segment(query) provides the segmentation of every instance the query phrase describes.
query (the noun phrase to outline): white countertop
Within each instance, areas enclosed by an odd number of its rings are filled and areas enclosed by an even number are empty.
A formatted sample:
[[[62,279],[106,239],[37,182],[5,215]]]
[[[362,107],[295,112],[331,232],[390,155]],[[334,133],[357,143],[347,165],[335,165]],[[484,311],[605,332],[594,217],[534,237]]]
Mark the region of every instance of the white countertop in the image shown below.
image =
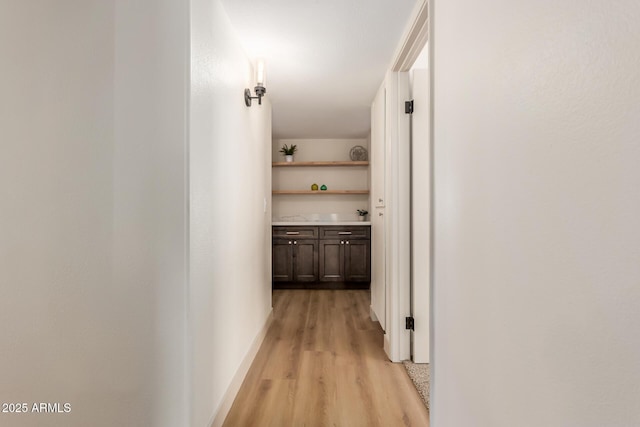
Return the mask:
[[[317,213],[295,214],[276,216],[272,217],[272,225],[275,226],[359,226],[371,226],[371,221],[359,221],[357,213],[353,212],[349,212],[347,213]]]
[[[320,220],[313,221],[273,221],[271,226],[370,226],[372,222],[368,221],[342,221]]]

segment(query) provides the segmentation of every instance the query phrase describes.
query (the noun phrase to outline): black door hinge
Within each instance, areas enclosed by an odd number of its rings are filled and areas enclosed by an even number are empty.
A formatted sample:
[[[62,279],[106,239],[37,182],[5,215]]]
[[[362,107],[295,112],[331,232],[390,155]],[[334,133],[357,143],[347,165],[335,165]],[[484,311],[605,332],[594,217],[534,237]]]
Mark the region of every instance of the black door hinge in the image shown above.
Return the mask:
[[[405,113],[408,114],[412,114],[414,110],[414,101],[412,100],[410,101],[406,101],[405,104]]]
[[[412,317],[406,317],[405,320],[406,325],[405,329],[410,330],[415,330],[414,327],[414,318]]]

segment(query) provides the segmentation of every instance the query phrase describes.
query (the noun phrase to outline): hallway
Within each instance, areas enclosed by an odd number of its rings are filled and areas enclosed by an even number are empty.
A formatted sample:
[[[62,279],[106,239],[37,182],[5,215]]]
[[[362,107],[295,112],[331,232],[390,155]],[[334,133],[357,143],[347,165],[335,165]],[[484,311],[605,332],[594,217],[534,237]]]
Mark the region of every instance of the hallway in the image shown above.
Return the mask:
[[[344,426],[356,427],[393,426],[429,426],[428,413],[402,365],[389,362],[382,348],[383,333],[378,324],[371,321],[368,314],[370,301],[369,291],[359,290],[340,291],[328,290],[276,290],[273,294],[273,322],[241,388],[224,424],[229,427],[252,426]]]

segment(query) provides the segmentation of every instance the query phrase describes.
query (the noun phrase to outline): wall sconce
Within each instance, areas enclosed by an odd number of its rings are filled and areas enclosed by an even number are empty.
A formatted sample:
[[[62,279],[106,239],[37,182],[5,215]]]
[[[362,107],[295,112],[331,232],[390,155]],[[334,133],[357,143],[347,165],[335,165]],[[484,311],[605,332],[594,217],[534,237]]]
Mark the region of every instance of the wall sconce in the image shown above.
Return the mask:
[[[265,95],[266,91],[265,84],[265,68],[264,61],[258,60],[256,67],[256,85],[254,89],[256,96],[251,96],[251,92],[249,88],[246,88],[244,92],[245,103],[247,107],[251,107],[251,99],[258,99],[259,105],[261,105],[261,98]]]

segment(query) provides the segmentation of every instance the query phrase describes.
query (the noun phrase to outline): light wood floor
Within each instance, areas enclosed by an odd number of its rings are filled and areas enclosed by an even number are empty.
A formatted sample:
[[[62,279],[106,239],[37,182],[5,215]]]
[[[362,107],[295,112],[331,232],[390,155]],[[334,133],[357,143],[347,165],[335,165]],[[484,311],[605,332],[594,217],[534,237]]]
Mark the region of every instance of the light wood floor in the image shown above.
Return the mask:
[[[283,427],[364,427],[429,426],[428,413],[402,365],[389,362],[383,350],[383,334],[379,325],[369,319],[369,290],[275,290],[273,296],[274,320],[224,423],[226,427],[262,426]]]

